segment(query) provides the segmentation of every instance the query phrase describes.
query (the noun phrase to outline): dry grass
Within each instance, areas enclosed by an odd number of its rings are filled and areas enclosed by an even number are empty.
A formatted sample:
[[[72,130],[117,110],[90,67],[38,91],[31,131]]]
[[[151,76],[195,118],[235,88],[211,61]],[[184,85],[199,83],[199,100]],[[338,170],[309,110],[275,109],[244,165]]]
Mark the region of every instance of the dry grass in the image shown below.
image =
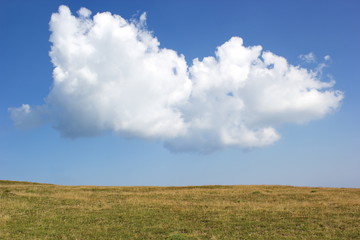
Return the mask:
[[[191,187],[106,187],[84,186],[63,186],[18,182],[0,181],[0,239],[74,239],[78,240],[99,239],[244,239],[360,239],[360,189],[311,188],[283,186],[213,186]]]

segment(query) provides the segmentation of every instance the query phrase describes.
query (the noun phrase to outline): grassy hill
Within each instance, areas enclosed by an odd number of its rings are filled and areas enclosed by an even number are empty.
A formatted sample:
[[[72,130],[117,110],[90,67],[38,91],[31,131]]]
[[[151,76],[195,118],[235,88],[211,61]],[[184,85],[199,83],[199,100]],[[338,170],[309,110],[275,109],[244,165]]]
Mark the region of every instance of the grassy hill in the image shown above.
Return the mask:
[[[0,181],[0,238],[5,240],[26,239],[96,240],[125,239],[233,239],[360,239],[360,189],[314,188],[282,186],[210,186],[188,187],[107,187],[85,186],[63,186],[22,182]]]

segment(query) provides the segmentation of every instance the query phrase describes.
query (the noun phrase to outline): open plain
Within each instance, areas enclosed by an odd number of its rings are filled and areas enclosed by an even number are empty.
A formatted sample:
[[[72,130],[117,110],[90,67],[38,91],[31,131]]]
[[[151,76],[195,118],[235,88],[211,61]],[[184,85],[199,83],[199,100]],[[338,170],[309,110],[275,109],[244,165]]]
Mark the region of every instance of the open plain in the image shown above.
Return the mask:
[[[9,240],[22,239],[66,239],[83,240],[94,239],[98,240],[123,239],[259,239],[360,239],[360,189],[321,188],[282,186],[200,186],[178,187],[111,187],[89,186],[65,186],[24,182],[0,181],[0,239]]]

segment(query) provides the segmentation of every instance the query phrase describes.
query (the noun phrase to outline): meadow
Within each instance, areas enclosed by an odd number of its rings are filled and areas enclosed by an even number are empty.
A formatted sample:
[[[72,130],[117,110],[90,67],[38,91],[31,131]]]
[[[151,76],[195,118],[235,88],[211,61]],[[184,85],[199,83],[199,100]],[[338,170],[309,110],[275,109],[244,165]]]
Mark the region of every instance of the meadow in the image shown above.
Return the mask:
[[[200,186],[178,187],[110,187],[88,186],[65,186],[24,182],[0,181],[0,239],[7,240],[41,239],[82,240],[94,239],[98,240],[121,239],[170,239],[174,240],[193,239],[267,239],[360,239],[360,189],[336,188],[320,188],[281,186]]]

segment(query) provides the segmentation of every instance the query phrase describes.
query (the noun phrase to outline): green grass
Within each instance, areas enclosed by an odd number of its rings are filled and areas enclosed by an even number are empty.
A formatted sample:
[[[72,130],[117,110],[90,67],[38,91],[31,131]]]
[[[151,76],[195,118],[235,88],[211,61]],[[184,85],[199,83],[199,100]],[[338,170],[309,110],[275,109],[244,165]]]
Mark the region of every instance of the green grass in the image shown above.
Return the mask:
[[[120,239],[163,239],[174,240],[197,239],[312,239],[360,239],[360,189],[313,188],[282,186],[210,186],[188,187],[107,187],[85,186],[63,186],[22,182],[0,181],[0,239],[8,240],[25,239],[99,240]]]

